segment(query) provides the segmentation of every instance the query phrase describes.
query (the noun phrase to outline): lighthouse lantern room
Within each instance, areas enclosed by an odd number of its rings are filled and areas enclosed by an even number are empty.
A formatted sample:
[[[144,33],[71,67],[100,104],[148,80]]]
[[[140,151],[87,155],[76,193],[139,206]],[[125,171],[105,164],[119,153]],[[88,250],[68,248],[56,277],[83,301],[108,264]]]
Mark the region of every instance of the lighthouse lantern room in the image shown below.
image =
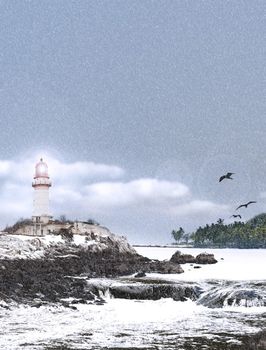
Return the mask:
[[[32,221],[36,224],[35,226],[36,230],[41,229],[41,224],[47,224],[52,217],[50,213],[49,206],[49,189],[51,186],[51,182],[48,173],[48,167],[41,157],[39,162],[35,165],[35,172],[34,179],[32,183],[32,187],[34,188],[33,209]]]

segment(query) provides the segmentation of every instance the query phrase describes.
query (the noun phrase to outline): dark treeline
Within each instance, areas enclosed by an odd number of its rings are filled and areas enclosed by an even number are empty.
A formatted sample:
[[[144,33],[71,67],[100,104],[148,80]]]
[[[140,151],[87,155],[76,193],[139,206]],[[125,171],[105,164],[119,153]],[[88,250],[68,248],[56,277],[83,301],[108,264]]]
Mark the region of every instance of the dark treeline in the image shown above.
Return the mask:
[[[236,221],[233,223],[226,225],[220,218],[217,222],[210,225],[208,224],[203,227],[199,227],[190,237],[191,241],[195,247],[209,247],[232,248],[266,248],[266,213],[258,215],[253,218],[245,223],[243,222]]]

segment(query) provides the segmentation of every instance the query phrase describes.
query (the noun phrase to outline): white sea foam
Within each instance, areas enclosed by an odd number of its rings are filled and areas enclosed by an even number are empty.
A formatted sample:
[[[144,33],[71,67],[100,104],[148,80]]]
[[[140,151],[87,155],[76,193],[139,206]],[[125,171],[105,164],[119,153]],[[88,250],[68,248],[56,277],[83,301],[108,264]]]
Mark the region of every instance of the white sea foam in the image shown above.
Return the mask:
[[[18,350],[24,343],[24,348],[34,350],[44,349],[44,346],[69,345],[74,349],[100,349],[104,347],[133,347],[167,349],[182,348],[183,341],[197,337],[204,337],[215,340],[220,334],[226,342],[237,342],[235,335],[254,333],[266,326],[264,315],[266,311],[266,306],[256,306],[256,296],[247,308],[244,301],[237,305],[233,302],[230,306],[228,301],[232,295],[232,291],[257,291],[259,295],[264,295],[263,288],[265,281],[264,267],[266,250],[234,250],[205,250],[214,254],[218,261],[216,265],[202,265],[201,269],[194,269],[190,264],[184,265],[186,272],[178,275],[160,275],[150,274],[151,277],[193,281],[205,291],[204,296],[219,294],[225,295],[225,303],[220,307],[212,308],[206,307],[204,303],[188,300],[184,302],[177,302],[170,299],[162,299],[155,301],[145,301],[113,299],[108,292],[109,280],[98,279],[94,281],[96,285],[102,284],[106,292],[101,295],[106,299],[106,305],[91,305],[75,304],[77,310],[62,307],[48,306],[34,308],[23,306],[13,307],[9,310],[0,307],[0,350]],[[170,248],[137,248],[138,252],[151,258],[168,259],[177,250]],[[195,255],[203,251],[202,249],[180,249],[184,253]],[[263,282],[249,283],[249,279]],[[208,282],[211,278],[217,281]],[[240,282],[233,282],[234,278]]]
[[[43,307],[38,308],[22,307],[16,308],[10,311],[6,310],[1,313],[5,320],[1,325],[0,338],[0,349],[17,349],[24,344],[27,349],[31,348],[30,344],[34,344],[34,349],[41,349],[41,343],[57,345],[61,342],[71,343],[74,349],[89,349],[94,346],[102,347],[107,346],[147,346],[152,343],[160,342],[163,346],[177,336],[181,339],[201,335],[210,337],[212,333],[218,334],[222,331],[232,335],[257,331],[259,327],[251,327],[247,322],[243,324],[241,314],[220,310],[212,310],[199,305],[189,300],[185,302],[175,302],[171,299],[163,299],[156,301],[139,301],[111,299],[104,306],[86,305],[77,305],[78,311],[59,307]],[[245,316],[246,322],[263,311],[254,308],[246,310]],[[224,317],[227,312],[231,317]]]

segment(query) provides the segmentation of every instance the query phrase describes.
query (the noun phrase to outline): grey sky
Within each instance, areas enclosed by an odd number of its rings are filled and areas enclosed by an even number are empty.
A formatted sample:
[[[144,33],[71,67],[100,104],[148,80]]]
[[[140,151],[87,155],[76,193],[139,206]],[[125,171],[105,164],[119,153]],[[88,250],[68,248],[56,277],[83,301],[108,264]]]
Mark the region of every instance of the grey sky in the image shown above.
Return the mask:
[[[184,226],[188,231],[220,216],[227,218],[240,201],[258,199],[258,204],[244,212],[244,219],[265,210],[266,139],[265,96],[266,27],[265,16],[266,5],[264,1],[97,1],[0,1],[0,159],[12,161],[29,157],[40,151],[48,153],[63,163],[90,162],[119,166],[125,172],[120,182],[129,184],[130,206],[99,207],[96,211],[91,206],[81,210],[80,217],[93,216],[117,232],[127,235],[132,242],[166,242],[170,240],[169,233],[174,226]],[[135,180],[146,178],[185,184],[190,190],[190,206],[185,214],[168,216],[163,209],[167,207],[159,188],[161,203],[155,209],[140,196],[131,197]],[[206,201],[228,207],[219,213],[219,207],[214,210],[198,210],[201,203],[191,210],[192,201]],[[226,171],[236,172],[235,181],[217,185],[217,178]],[[78,215],[78,201],[73,208],[69,202],[61,208],[70,215]],[[83,186],[102,180],[95,178],[82,182]],[[4,225],[9,218],[0,214],[0,222]]]

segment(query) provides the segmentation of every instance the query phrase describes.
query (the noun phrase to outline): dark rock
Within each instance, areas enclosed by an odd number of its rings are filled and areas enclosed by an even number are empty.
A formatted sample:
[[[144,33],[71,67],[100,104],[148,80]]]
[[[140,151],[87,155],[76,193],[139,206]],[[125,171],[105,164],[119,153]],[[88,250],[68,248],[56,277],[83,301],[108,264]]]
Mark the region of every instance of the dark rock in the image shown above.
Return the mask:
[[[146,276],[145,272],[143,271],[138,272],[137,275],[136,273],[134,277],[137,278],[141,278]]]
[[[179,251],[178,251],[174,253],[170,260],[170,262],[175,263],[182,264],[191,263],[195,263],[195,257],[189,254],[183,254]]]
[[[3,305],[5,304],[0,303],[0,308],[7,309],[5,310],[10,310],[10,307],[7,305]]]
[[[86,278],[80,278],[80,276],[99,277],[115,277],[143,272],[170,273],[182,273],[183,271],[179,264],[166,261],[151,260],[136,253],[128,252],[121,253],[115,242],[111,242],[113,246],[104,250],[98,250],[94,251],[90,246],[86,247],[62,245],[53,246],[48,250],[43,258],[35,259],[2,259],[0,262],[0,296],[5,301],[14,300],[18,302],[27,300],[29,303],[38,295],[42,295],[42,301],[61,303],[61,299],[71,298],[80,299],[87,301],[94,301],[96,296],[99,296],[97,290],[92,291],[88,289]]]
[[[199,289],[194,288],[196,287],[181,284],[171,283],[166,283],[157,284],[152,283],[148,284],[137,284],[119,285],[111,286],[110,291],[111,295],[115,298],[131,299],[144,300],[157,300],[161,298],[172,298],[176,301],[184,301],[188,299],[196,300],[199,295]]]
[[[198,264],[213,264],[217,263],[217,261],[214,257],[214,254],[204,253],[200,253],[202,254],[197,255],[195,259],[195,262]]]
[[[37,303],[35,303],[31,306],[34,307],[38,308],[45,304],[46,303],[39,302]]]
[[[184,272],[180,265],[171,262],[165,261],[158,261],[157,260],[150,262],[146,268],[147,272],[154,272],[168,274],[177,274],[182,273]]]
[[[221,290],[220,286],[214,286],[213,288],[203,295],[197,302],[202,305],[212,308],[221,308],[225,305],[230,305],[247,306],[245,307],[252,306],[266,306],[266,300],[264,300],[263,294],[255,291],[251,289],[238,289],[234,290],[233,288],[226,288],[221,294]]]
[[[256,334],[248,337],[247,341],[245,341],[245,349],[248,350],[255,350],[253,349],[260,350],[265,350],[266,348],[266,329],[263,330]]]
[[[202,267],[197,265],[196,265],[195,264],[194,269],[200,269]]]
[[[212,264],[217,263],[217,260],[215,259],[213,254],[203,253],[200,254],[196,256],[196,258],[189,254],[183,254],[179,251],[176,251],[173,255],[170,260],[171,263],[184,264],[188,263],[193,264],[193,263],[202,264]]]
[[[83,299],[76,299],[72,301],[71,302],[72,306],[74,304],[87,304],[87,301]]]

